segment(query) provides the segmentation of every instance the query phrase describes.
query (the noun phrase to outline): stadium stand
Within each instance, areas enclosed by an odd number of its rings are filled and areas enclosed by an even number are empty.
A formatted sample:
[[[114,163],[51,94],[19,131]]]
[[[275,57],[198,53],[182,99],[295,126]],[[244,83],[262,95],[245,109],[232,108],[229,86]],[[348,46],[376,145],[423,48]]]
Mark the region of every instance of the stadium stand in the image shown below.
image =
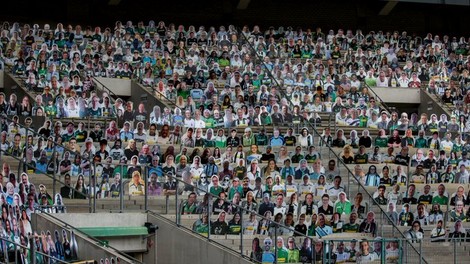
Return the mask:
[[[123,203],[141,210],[148,210],[148,199],[160,200],[151,205],[169,208],[168,199],[180,199],[175,214],[166,215],[198,233],[242,252],[256,262],[264,261],[263,245],[268,247],[278,262],[311,263],[327,259],[343,262],[368,263],[385,259],[387,263],[414,263],[399,248],[408,248],[422,254],[436,252],[444,244],[454,243],[454,249],[442,256],[462,254],[468,259],[468,251],[455,251],[455,244],[468,242],[470,235],[465,229],[470,218],[469,161],[467,156],[470,149],[468,106],[470,102],[469,44],[464,37],[412,36],[398,32],[329,31],[283,28],[266,30],[220,26],[218,29],[151,22],[134,26],[130,21],[125,24],[117,22],[112,30],[58,24],[56,28],[4,23],[0,35],[2,67],[20,86],[17,93],[0,93],[2,186],[2,219],[4,236],[19,238],[22,246],[28,247],[28,220],[32,212],[55,213],[87,211],[90,200],[101,209],[123,210]],[[376,87],[420,89],[441,104],[448,114],[395,112],[372,91]],[[112,87],[105,87],[97,78],[114,78],[134,81],[166,107],[116,96]],[[52,250],[38,249],[48,256],[63,258]],[[18,220],[22,223],[15,230],[7,229]],[[235,242],[242,233],[244,248]],[[412,244],[421,240],[419,252]]]

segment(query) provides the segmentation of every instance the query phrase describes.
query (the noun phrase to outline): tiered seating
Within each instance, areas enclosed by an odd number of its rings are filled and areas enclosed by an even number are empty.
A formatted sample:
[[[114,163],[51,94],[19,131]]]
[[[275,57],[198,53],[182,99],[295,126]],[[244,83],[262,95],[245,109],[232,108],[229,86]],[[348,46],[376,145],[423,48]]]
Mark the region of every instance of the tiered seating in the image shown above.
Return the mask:
[[[221,147],[222,157],[216,156],[219,172],[223,169],[222,165],[226,159],[231,169],[240,172],[240,182],[250,175],[242,170],[250,169],[253,159],[247,157],[252,145],[259,147],[260,154],[265,154],[264,162],[258,165],[260,172],[249,179],[252,188],[258,176],[263,186],[259,200],[266,194],[276,196],[278,192],[288,194],[281,187],[287,180],[287,175],[283,175],[280,183],[276,183],[277,171],[264,172],[270,156],[264,146],[271,145],[275,163],[279,170],[285,165],[283,157],[279,158],[281,146],[286,150],[285,157],[293,157],[299,144],[304,157],[315,147],[308,159],[308,179],[317,187],[331,194],[330,203],[337,202],[337,188],[344,190],[351,203],[359,192],[363,194],[365,209],[357,223],[364,221],[369,211],[374,212],[378,235],[388,238],[398,236],[397,231],[408,232],[410,227],[397,227],[386,220],[387,205],[379,206],[375,201],[378,184],[370,184],[362,174],[355,175],[356,164],[342,164],[342,148],[329,149],[330,142],[320,144],[320,135],[328,128],[334,140],[338,129],[343,130],[346,141],[350,140],[351,131],[356,130],[359,137],[366,128],[374,140],[379,131],[377,121],[370,122],[376,113],[381,119],[382,109],[387,114],[385,132],[389,139],[395,128],[404,133],[407,120],[393,121],[394,114],[363,88],[399,86],[426,87],[426,76],[418,75],[422,80],[414,79],[416,68],[411,69],[408,62],[419,60],[409,57],[411,48],[418,54],[421,49],[431,61],[434,55],[428,52],[425,45],[442,46],[439,40],[426,39],[425,43],[406,36],[387,39],[383,35],[372,33],[366,34],[328,35],[318,32],[308,35],[297,32],[242,32],[234,27],[227,31],[209,32],[212,36],[208,41],[200,37],[208,32],[192,30],[179,32],[163,25],[161,37],[155,27],[139,28],[118,23],[115,28],[119,37],[100,42],[105,36],[98,31],[84,36],[104,47],[100,49],[81,43],[82,32],[56,30],[58,37],[63,34],[74,41],[52,48],[54,41],[47,41],[35,55],[22,57],[21,52],[6,52],[5,60],[17,82],[33,100],[38,94],[47,101],[51,98],[39,92],[41,87],[27,78],[39,81],[43,73],[47,79],[55,73],[45,69],[37,69],[31,63],[22,68],[21,61],[33,61],[62,67],[57,80],[65,87],[66,93],[61,95],[49,81],[54,91],[52,106],[42,105],[40,109],[55,123],[61,121],[64,131],[52,132],[53,146],[62,140],[62,145],[83,135],[76,131],[78,122],[85,120],[89,133],[97,122],[101,124],[103,135],[92,139],[94,149],[86,150],[87,143],[79,143],[81,152],[70,154],[83,156],[76,173],[71,171],[72,187],[84,176],[83,195],[73,198],[88,198],[66,200],[67,209],[77,211],[152,210],[176,215],[177,206],[193,187],[200,187],[201,167],[188,172],[181,166],[179,152],[186,147],[189,166],[196,157],[192,153],[198,149],[200,156],[207,149],[210,154],[200,159],[205,166],[215,147]],[[94,87],[90,76],[129,79],[139,82],[168,108],[170,112],[137,102],[122,102],[113,95],[104,96],[102,91],[97,91],[97,97],[92,96]],[[126,148],[132,138],[138,141],[136,148],[124,154],[116,152],[111,165],[132,165],[133,154],[140,155],[146,142],[150,145],[150,156],[137,157],[137,168],[123,171],[115,170],[99,175],[94,166],[107,162],[105,152],[98,153],[101,143],[109,153],[116,138],[123,141],[121,148]],[[30,173],[29,180],[36,185],[42,184],[51,193],[59,193],[62,185],[53,182],[53,173],[60,182],[65,180],[65,173],[54,172],[49,175]],[[240,139],[248,126],[257,139],[223,141],[210,139],[210,127],[214,138],[220,127],[225,137],[229,137],[234,127]],[[14,144],[15,126],[8,124],[1,129],[8,132],[11,146],[3,146],[8,154],[22,158]],[[179,197],[161,195],[173,192],[170,181],[175,178],[192,184],[188,190],[177,190]],[[316,182],[331,159],[336,162],[336,170],[324,185]],[[78,119],[73,109],[54,113],[54,107],[60,107],[60,97],[70,106],[68,99],[74,98],[79,110]],[[402,164],[406,179],[400,189],[401,196],[405,197],[414,169],[408,164]],[[304,128],[308,129],[306,137],[298,137],[296,145],[277,138],[277,130],[287,140],[289,127],[297,137]],[[414,135],[423,128],[429,137],[434,129],[411,119],[409,127]],[[235,249],[239,246],[231,236],[211,237]],[[150,183],[153,158],[158,156],[160,168],[155,168],[157,182]],[[9,115],[36,115],[31,111],[15,112],[13,106],[0,110]],[[2,162],[7,161],[16,173],[18,159],[5,158],[2,152]],[[119,191],[111,188],[118,171],[122,179]],[[63,79],[68,75],[73,78],[79,74],[79,84],[71,85]],[[459,183],[445,183],[449,195],[456,191]],[[102,119],[103,114],[119,123],[117,127],[107,131],[110,119]],[[339,121],[335,114],[346,108],[347,118]],[[149,195],[146,200],[143,194],[149,192],[148,185],[152,185],[157,195]],[[314,203],[321,202],[323,192],[314,192]],[[231,181],[236,177],[231,173],[217,175],[221,183],[228,174]],[[342,177],[341,188],[334,186],[334,176]],[[454,150],[459,155],[470,146],[464,142],[463,146]],[[250,242],[244,241],[243,252],[249,256]],[[363,174],[367,173],[371,164],[360,164]],[[350,212],[339,215],[345,223],[349,220]],[[69,56],[57,62],[53,54],[67,56],[66,49]],[[468,66],[468,58],[459,58],[464,68]],[[137,41],[120,41],[127,34]],[[388,164],[392,175],[397,168],[396,164]],[[158,133],[147,136],[154,124]],[[226,35],[238,37],[237,43],[227,39]],[[379,174],[385,164],[374,164]],[[416,183],[418,196],[422,190],[423,184]],[[453,225],[445,217],[445,227],[450,229]],[[268,138],[258,137],[263,127]],[[243,153],[238,157],[235,153],[240,144]],[[404,58],[398,51],[399,47],[406,48]],[[398,79],[402,71],[410,80]],[[85,160],[94,158],[95,165],[88,165]],[[397,50],[387,50],[390,43],[397,46]],[[431,184],[431,192],[437,191],[438,184]],[[463,134],[469,131],[463,126],[457,133]],[[189,217],[183,219],[185,225],[195,219]],[[293,162],[291,166],[296,169],[303,163]],[[410,158],[416,153],[416,148],[410,148]],[[387,153],[387,148],[381,147],[379,153]],[[69,121],[73,122],[72,131],[68,131]],[[434,146],[425,144],[423,152]],[[294,184],[302,184],[301,179],[294,179]],[[362,44],[356,46],[351,39],[355,39]],[[122,127],[129,121],[129,131]],[[197,36],[189,41],[190,32]],[[411,205],[411,212],[416,211],[416,205]],[[358,88],[359,94],[354,93],[352,87]],[[469,188],[467,180],[464,184],[465,191]],[[392,63],[394,55],[401,57]],[[124,179],[128,174],[133,176],[130,180]],[[204,196],[200,195],[196,198],[201,202]],[[226,151],[231,144],[232,154]],[[169,156],[170,147],[176,150]],[[439,127],[447,132],[447,125]],[[426,238],[430,228],[424,229]],[[107,87],[106,92],[112,92],[112,87]],[[249,91],[254,90],[254,101]],[[398,203],[396,211],[404,206]],[[301,202],[306,196],[298,195]],[[288,207],[287,196],[283,205]],[[268,176],[274,177],[272,185]],[[258,36],[265,36],[267,43]],[[111,105],[104,105],[109,98]],[[387,194],[393,188],[387,186]],[[450,211],[446,203],[444,211]],[[338,240],[342,234],[334,234]],[[221,117],[214,115],[216,109]],[[401,145],[395,141],[394,147]],[[277,105],[279,112],[273,110]]]

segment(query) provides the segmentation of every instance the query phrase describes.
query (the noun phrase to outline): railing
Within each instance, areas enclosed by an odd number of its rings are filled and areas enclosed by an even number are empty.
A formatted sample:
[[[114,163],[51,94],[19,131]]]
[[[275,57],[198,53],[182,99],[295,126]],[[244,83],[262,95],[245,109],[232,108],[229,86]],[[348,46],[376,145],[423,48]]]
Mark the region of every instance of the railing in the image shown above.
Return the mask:
[[[155,87],[148,87],[144,85],[137,79],[136,79],[131,80],[135,82],[144,89],[146,90],[150,89],[150,91],[148,91],[151,95],[157,99],[159,99],[161,103],[168,106],[168,102],[172,108],[173,106],[173,109],[180,108],[175,104],[176,98],[170,98],[165,95],[165,94],[158,91],[153,88]],[[162,98],[166,100],[162,102]]]
[[[380,101],[380,105],[384,108],[384,110],[390,114],[394,111],[397,111],[394,109],[391,108],[393,107],[389,107],[375,91],[374,91],[365,81],[361,84],[368,88],[369,93],[372,93],[376,99],[378,99]]]
[[[114,100],[115,100],[120,97],[117,95],[108,87],[96,78],[92,78],[92,82],[93,81],[101,85],[101,89],[105,90],[110,94],[113,99]]]
[[[298,260],[293,262],[312,263],[317,263],[320,256],[324,263],[335,263],[335,258],[327,252],[333,252],[332,241],[336,246],[341,242],[345,243],[345,248],[347,240],[353,244],[353,238],[356,242],[356,251],[360,253],[359,244],[366,240],[372,250],[376,243],[381,243],[381,250],[373,249],[377,253],[376,262],[381,263],[429,263],[421,257],[416,257],[415,250],[424,251],[423,247],[428,244],[415,240],[403,238],[375,238],[367,234],[357,233],[335,233],[319,238],[311,228],[314,223],[306,222],[309,227],[306,234],[296,232],[292,226],[287,226],[283,223],[275,222],[270,215],[266,216],[259,215],[257,211],[247,207],[242,203],[238,204],[225,200],[224,202],[229,209],[225,216],[234,217],[235,213],[240,215],[240,223],[233,229],[238,231],[231,234],[228,224],[226,232],[218,233],[217,218],[221,216],[214,209],[214,199],[221,199],[217,196],[207,192],[205,199],[206,204],[196,203],[192,211],[188,211],[186,194],[183,198],[183,193],[190,194],[208,191],[189,184],[174,176],[168,176],[167,181],[174,181],[174,195],[165,195],[166,211],[163,216],[181,228],[207,239],[230,251],[235,252],[244,258],[257,262],[251,254],[251,243],[247,245],[248,241],[258,239],[262,245],[264,239],[268,237],[272,239],[272,246],[275,247],[277,238],[282,237],[285,243],[289,240],[294,240],[297,245],[301,244],[308,240],[309,245],[321,243],[323,250],[319,256],[314,250],[310,251],[312,255],[305,261]],[[264,221],[268,222],[265,232],[256,232],[248,234],[250,225],[245,220],[253,215],[258,223]],[[146,200],[150,198],[149,191],[149,186],[143,186],[141,190],[145,190],[143,194],[129,197],[137,199],[142,196]],[[386,243],[398,243],[396,250],[390,250]],[[145,208],[150,215],[157,215],[157,213],[151,210],[145,201]],[[455,251],[462,241],[457,240],[453,246]],[[200,224],[207,215],[208,220],[205,226]],[[273,250],[274,259],[283,256],[278,256],[277,250]],[[142,174],[147,176],[147,170]],[[230,219],[224,218],[225,223]],[[260,207],[261,202],[256,205]],[[347,219],[341,223],[346,223]]]
[[[53,224],[65,230],[70,233],[74,233],[76,237],[80,237],[84,240],[82,242],[90,245],[97,250],[103,251],[103,257],[105,253],[106,254],[111,255],[115,257],[119,257],[122,262],[140,264],[144,263],[140,261],[131,256],[126,253],[119,250],[109,245],[109,244],[94,237],[90,236],[66,222],[58,218],[53,214],[42,211],[37,217],[41,216]]]
[[[255,259],[250,258],[245,249],[244,240],[247,230],[244,230],[244,226],[245,220],[251,216],[266,222],[266,232],[261,236],[265,237],[270,236],[276,238],[281,235],[285,236],[284,230],[288,230],[290,235],[300,237],[304,239],[311,239],[305,234],[300,233],[294,230],[293,226],[289,227],[282,223],[273,221],[272,219],[258,214],[253,208],[244,207],[242,203],[236,204],[231,201],[223,200],[224,206],[227,206],[229,213],[215,211],[213,202],[220,199],[220,197],[211,193],[207,190],[202,189],[189,184],[174,176],[167,175],[170,181],[175,183],[174,201],[170,201],[170,195],[166,195],[167,213],[175,215],[174,223],[180,227],[188,230],[218,244],[228,250],[238,253],[243,257],[259,262]],[[202,222],[206,216],[208,217],[206,226],[200,229],[187,227],[182,224],[182,215],[186,213],[185,206],[186,198],[182,198],[180,192],[188,193],[195,192],[206,192],[207,198],[207,206],[203,205],[200,212]],[[230,226],[225,227],[217,226],[217,221],[213,221],[211,216],[218,215],[219,218],[221,214],[233,216],[237,214],[241,217],[235,228],[229,230]],[[239,251],[229,247],[221,243],[224,239],[220,237],[229,234],[233,234],[233,240],[238,241]],[[175,206],[174,211],[168,210],[170,202],[174,202]],[[144,195],[147,201],[148,186]],[[154,214],[156,213],[148,209],[149,214]],[[276,258],[276,251],[274,255]]]
[[[35,236],[26,237],[29,243],[29,247],[22,244],[16,242],[9,237],[5,236],[6,237],[0,237],[0,260],[3,263],[38,263],[38,258],[44,261],[50,261],[50,263],[69,263],[69,262],[44,253],[36,250],[35,241]]]
[[[73,122],[75,126],[76,125],[81,122],[85,124],[84,131],[85,129],[88,133],[88,137],[90,134],[90,132],[94,131],[94,127],[97,123],[98,124],[100,125],[100,129],[103,133],[103,138],[105,138],[106,134],[105,134],[109,124],[112,120],[113,121],[117,122],[117,117],[96,117],[86,116],[88,117],[80,118],[64,118],[50,117],[49,119],[53,125],[58,121],[62,122],[62,127],[67,124],[68,120],[69,121]]]
[[[150,89],[149,93],[157,99],[164,99],[166,100],[161,102],[165,104],[166,105],[169,103],[172,108],[174,109],[178,107],[175,102],[176,98],[168,98],[164,93],[160,93],[160,92],[154,89],[154,87],[150,87]],[[101,89],[105,90],[110,94],[111,94],[115,101],[119,96],[115,94],[112,90],[103,83],[96,78],[92,78],[94,79],[92,80],[101,85]],[[130,80],[132,81],[130,82],[135,82],[139,85],[144,89],[149,89],[149,87],[143,85],[140,81],[140,79],[135,78]]]
[[[439,103],[439,104],[443,109],[445,111],[450,115],[452,115],[455,108],[455,105],[453,109],[449,104],[448,104],[444,102],[443,101],[441,96],[436,93],[431,93],[428,91],[428,87],[421,87],[421,92],[423,92],[425,93],[434,100]]]
[[[220,198],[219,197],[204,190],[184,182],[179,178],[167,175],[167,176],[171,182],[175,181],[175,190],[174,195],[165,195],[165,214],[169,214],[174,215],[174,223],[182,228],[184,228],[209,240],[228,250],[235,252],[245,258],[251,259],[247,254],[243,244],[244,236],[245,231],[241,230],[239,233],[239,242],[240,250],[238,251],[231,248],[224,244],[222,244],[220,239],[215,240],[213,236],[217,237],[220,234],[211,233],[211,220],[207,224],[207,229],[209,232],[203,234],[192,229],[188,228],[181,224],[181,218],[183,202],[185,202],[187,198],[182,198],[180,193],[183,190],[191,190],[195,192],[206,192],[208,201],[206,206],[201,213],[201,215],[206,215],[209,217],[213,215],[213,201]],[[240,204],[236,204],[226,200],[225,205],[231,207],[231,213],[238,212],[240,216],[240,229],[242,229],[242,225],[248,215],[252,214],[258,219],[267,221],[270,224],[266,227],[272,229],[271,233],[266,232],[265,236],[272,236],[276,237],[282,234],[281,229],[290,231],[294,235],[310,239],[304,234],[294,231],[293,227],[288,227],[281,223],[275,223],[272,219],[268,219],[258,214],[258,212],[251,209],[245,208]],[[149,197],[149,186],[145,183],[142,187],[142,195],[133,195],[129,193],[129,196],[134,198],[143,197],[144,201],[144,209],[150,214],[157,214],[157,213],[149,209],[148,203]],[[124,188],[128,187],[127,185],[132,183],[132,180],[122,180],[121,184],[119,202],[119,212],[124,212],[129,210],[124,209],[124,199],[125,193]],[[142,175],[147,178],[149,166],[145,166]],[[170,202],[175,204],[174,210],[170,209]],[[93,204],[96,204],[96,194],[93,198]],[[122,169],[125,165],[120,165]]]
[[[33,93],[32,95],[30,90],[25,88],[26,78],[25,76],[17,75],[13,74],[13,70],[11,66],[6,66],[11,75],[20,79],[21,83],[19,83],[19,84],[33,101],[35,100],[34,95]],[[66,118],[68,119],[76,121],[88,120],[88,124],[90,129],[90,123],[91,119],[93,119],[99,121],[104,121],[104,128],[106,128],[106,123],[109,121],[118,119],[115,117],[103,117],[97,118],[89,116],[86,117],[82,118]],[[97,79],[93,78],[92,81],[94,81],[100,84],[101,84],[102,88],[103,89],[113,96],[113,97],[109,98],[114,100],[119,97],[110,89],[102,83]],[[51,123],[53,119],[58,119],[55,117],[50,117]]]
[[[381,215],[381,219],[386,219],[386,221],[393,224],[393,232],[396,232],[402,236],[400,237],[406,237],[397,227],[383,209],[379,206],[375,200],[365,187],[360,181],[351,171],[337,154],[331,148],[326,141],[322,143],[328,148],[330,155],[333,154],[337,161],[337,165],[341,165],[347,170],[348,176],[348,185],[350,182],[351,177],[356,181],[358,185],[358,189],[362,189],[369,198],[370,204],[377,205],[380,210]],[[279,87],[279,92],[286,98],[288,98],[285,93],[281,86],[274,77],[267,67],[264,67],[265,71],[270,77],[272,82],[276,83],[277,87]],[[256,50],[246,37],[242,34],[244,40],[248,45],[252,52],[261,63],[263,63],[263,59],[256,52]],[[314,131],[314,133],[322,142],[323,140],[314,125],[310,124]],[[408,243],[409,245],[418,256],[422,258],[421,254],[418,249],[416,249],[413,245]],[[288,101],[293,108],[293,103],[289,100]],[[423,257],[424,263],[428,263],[424,259]],[[241,32],[240,28],[238,28],[239,32]]]
[[[6,72],[10,73],[11,75],[12,76],[19,79],[21,83],[19,85],[26,91],[29,96],[34,101],[35,99],[33,94],[31,94],[31,90],[26,88],[25,86],[26,86],[27,77],[23,75],[17,75],[13,73],[13,66],[5,64],[5,68]],[[8,68],[8,72],[7,70]]]
[[[325,238],[324,242],[323,263],[336,263],[340,261],[344,262],[345,258],[349,257],[346,262],[357,262],[362,261],[360,250],[362,247],[362,243],[366,242],[370,245],[368,246],[371,256],[376,259],[371,263],[415,263],[420,264],[425,263],[423,258],[416,259],[412,254],[413,250],[410,245],[419,249],[418,251],[428,253],[433,263],[452,263],[457,264],[464,263],[468,263],[468,250],[465,248],[470,244],[462,239],[446,238],[439,242],[432,242],[429,238],[416,239],[390,238],[366,239],[358,240],[335,238]],[[442,255],[434,254],[434,251],[426,252],[435,248],[444,249],[445,253]],[[355,256],[351,256],[351,245],[356,245],[355,252]],[[336,255],[329,253],[336,251]],[[339,245],[341,249],[337,249]],[[339,250],[341,254],[337,254]]]
[[[17,182],[21,182],[21,175],[23,171],[24,164],[27,169],[34,169],[36,174],[45,175],[53,181],[53,185],[52,190],[53,194],[52,197],[55,197],[57,189],[57,183],[61,186],[67,186],[61,179],[61,175],[57,173],[58,169],[56,166],[58,163],[55,157],[61,152],[57,152],[61,149],[65,153],[67,150],[73,156],[74,151],[62,145],[60,145],[53,140],[50,147],[47,142],[46,140],[46,148],[51,147],[52,151],[51,158],[47,158],[46,167],[46,171],[41,171],[37,170],[37,163],[36,168],[32,168],[26,164],[26,158],[21,157],[13,155],[3,150],[0,151],[0,160],[2,164],[6,160],[1,156],[8,156],[18,161],[18,165]],[[25,141],[24,148],[27,152],[29,147],[28,136],[31,135],[34,137],[41,137],[38,133],[31,129],[22,125],[18,124],[20,128],[25,129]],[[53,173],[48,173],[47,171],[48,165],[51,161],[53,159]],[[83,195],[85,197],[89,197],[88,195],[82,192],[77,190],[73,190],[73,192]],[[3,116],[4,119],[12,122],[14,121],[5,116]],[[91,180],[92,175],[89,173],[89,180]],[[91,213],[91,204],[89,204],[90,211]],[[90,161],[91,161],[93,157],[90,157]],[[20,148],[24,147],[20,145]],[[81,155],[80,153],[75,155]],[[72,186],[69,187],[73,188]]]
[[[51,175],[45,172],[39,172],[34,174],[39,175],[43,175],[47,177],[53,181],[52,194],[52,198],[55,199],[56,194],[60,193],[61,192],[57,192],[58,186],[57,188],[57,184],[59,184],[59,186],[67,186],[66,183],[59,179],[58,180],[55,174]],[[18,167],[17,182],[21,183],[22,167],[24,160],[14,156],[9,155],[9,154],[2,150],[0,150],[0,156],[2,156],[2,160],[4,162],[5,162],[5,158],[3,156],[7,156],[18,161],[19,163]],[[87,205],[83,205],[75,204],[73,205],[67,205],[63,207],[78,208],[80,207],[89,208],[90,213],[92,210],[91,204]],[[74,187],[70,186],[71,189],[73,194],[79,194],[86,198],[89,198],[89,195],[73,188]],[[41,206],[37,208],[44,208],[44,206],[40,205]],[[89,199],[90,204],[91,203],[92,199]],[[56,206],[50,206],[52,208]]]

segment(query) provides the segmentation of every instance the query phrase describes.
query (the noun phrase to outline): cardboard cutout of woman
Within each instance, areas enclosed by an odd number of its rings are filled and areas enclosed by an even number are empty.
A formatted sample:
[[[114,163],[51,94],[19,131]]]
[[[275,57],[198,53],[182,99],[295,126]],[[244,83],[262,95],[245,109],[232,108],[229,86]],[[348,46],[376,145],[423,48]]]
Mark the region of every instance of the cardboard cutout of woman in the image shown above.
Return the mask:
[[[62,231],[62,235],[63,239],[62,242],[64,253],[64,259],[65,261],[69,261],[72,260],[72,256],[71,245],[68,238],[67,233],[67,232],[64,228]]]

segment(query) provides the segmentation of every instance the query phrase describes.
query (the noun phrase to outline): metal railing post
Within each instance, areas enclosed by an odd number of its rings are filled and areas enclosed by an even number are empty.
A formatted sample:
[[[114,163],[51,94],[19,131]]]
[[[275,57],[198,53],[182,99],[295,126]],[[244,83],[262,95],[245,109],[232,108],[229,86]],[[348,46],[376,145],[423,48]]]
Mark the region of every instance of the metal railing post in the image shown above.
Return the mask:
[[[385,244],[385,240],[382,236],[381,251],[381,263],[384,264],[386,263],[386,259]]]
[[[2,242],[2,246],[3,245],[5,246],[2,248],[4,251],[4,258],[7,264],[8,262],[9,264],[8,250],[8,246],[7,241],[3,240]]]
[[[26,151],[28,151],[28,132],[29,128],[25,128],[25,152],[23,154],[24,158],[22,160],[24,164],[23,165],[24,169],[25,168],[27,169],[23,172],[27,172],[29,167],[26,163]],[[17,181],[20,182],[21,182],[21,174],[23,173],[20,173],[19,172]],[[53,197],[55,197],[55,188],[53,191]],[[21,162],[20,163],[21,165]]]
[[[103,136],[105,137],[106,128],[107,126],[107,122],[108,118],[105,118],[103,127],[101,127],[101,131],[103,131]],[[110,116],[112,113],[109,113]],[[101,137],[100,140],[102,139]],[[108,117],[110,117],[109,115]]]
[[[277,222],[274,222],[275,231],[274,236],[273,242],[274,246],[274,251],[275,263],[277,263],[277,240],[278,234],[277,236],[278,232],[278,226]]]
[[[148,209],[148,190],[149,186],[148,181],[148,166],[145,166],[144,169],[144,178],[146,189],[144,195],[144,210],[147,211]]]
[[[91,120],[91,116],[88,116],[87,120],[88,118],[88,131],[92,131],[90,129]]]
[[[178,195],[179,197],[178,192],[179,192],[178,188],[179,182],[177,179],[176,184],[175,201],[175,209],[176,223],[179,227],[180,225],[180,218],[179,216],[180,214],[178,202]]]
[[[32,236],[29,237],[30,251],[30,263],[32,264],[36,264],[36,256],[35,258],[36,252],[34,240],[34,237]],[[3,245],[3,242],[2,243]]]
[[[403,251],[404,253],[403,246],[403,241],[401,240],[399,240],[399,246],[398,251],[399,249],[399,254],[398,263],[403,263]]]
[[[409,263],[407,262],[408,260],[408,248],[409,244],[407,240],[403,240],[405,241],[402,241],[402,244],[404,259],[403,263]]]
[[[312,250],[311,261],[312,264],[316,262],[315,259],[316,261],[316,254],[314,249],[315,245],[314,243],[317,243],[311,238],[309,238],[310,240]]]
[[[16,243],[14,243],[14,247],[15,257],[15,264],[18,264],[18,256],[17,258],[18,255],[17,254],[18,248]],[[21,252],[20,253],[21,255]]]
[[[457,245],[456,241],[457,241],[456,239],[452,239],[453,243],[453,260],[454,264],[458,263],[457,262],[456,247],[456,243]]]
[[[96,185],[97,181],[96,168],[96,164],[97,163],[93,162],[93,171],[95,182],[94,181],[93,191],[94,195],[93,193],[93,210],[92,208],[93,213],[96,213],[96,198],[97,194],[96,196],[97,191],[96,189],[97,183]]]
[[[243,224],[241,224],[241,228],[240,237],[239,236],[240,240],[240,252],[242,256],[244,255],[243,252]],[[245,209],[241,208],[240,221],[240,223],[243,223],[243,220],[244,210]]]
[[[169,197],[167,194],[165,197],[165,214],[168,214],[169,201]]]
[[[124,193],[124,184],[123,175],[121,175],[120,184],[120,197],[119,195],[120,203],[120,211],[122,214],[124,207],[124,197],[123,199]],[[122,164],[120,165],[121,169],[121,174],[123,174],[123,166]]]
[[[54,147],[52,156],[53,166],[53,189],[53,197],[55,197],[56,182],[57,172],[57,165],[56,156],[57,152],[56,147],[57,149],[57,145],[54,141]],[[48,165],[46,168],[46,174],[48,169]]]
[[[419,240],[419,264],[422,264],[423,257],[422,256],[422,240]]]
[[[381,228],[380,226],[381,232],[381,237],[383,237],[384,229],[384,213],[381,212]]]
[[[89,180],[87,181],[89,182],[88,187],[89,188],[88,195],[90,210],[89,208],[90,213],[93,213],[93,198],[92,191],[93,193],[91,178],[91,172],[88,176]]]
[[[208,233],[208,238],[210,241],[211,229],[211,223],[212,207],[212,197],[210,194],[208,197],[208,209],[206,213],[208,217],[208,228],[209,232]]]

